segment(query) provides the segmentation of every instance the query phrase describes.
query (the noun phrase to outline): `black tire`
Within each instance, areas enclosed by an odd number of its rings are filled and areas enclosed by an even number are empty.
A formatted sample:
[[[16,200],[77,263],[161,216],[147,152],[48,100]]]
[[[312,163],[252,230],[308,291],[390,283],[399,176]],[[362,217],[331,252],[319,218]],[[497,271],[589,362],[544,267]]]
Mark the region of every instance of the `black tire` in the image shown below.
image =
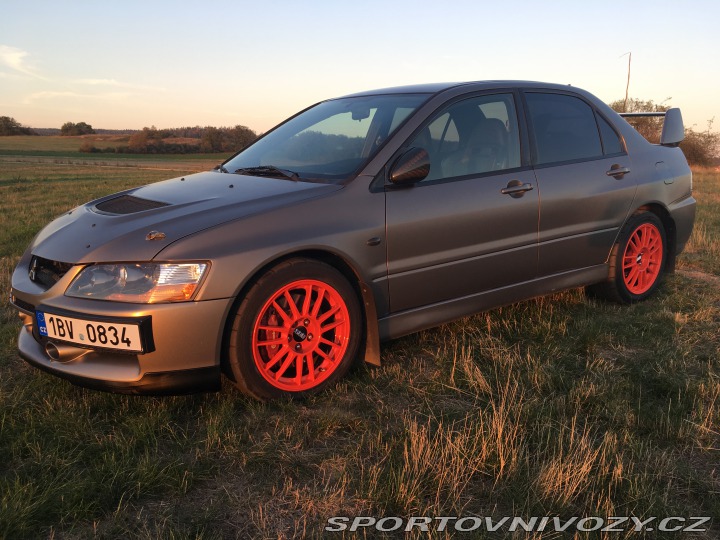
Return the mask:
[[[642,301],[654,294],[662,282],[668,253],[666,234],[662,221],[652,212],[640,212],[631,216],[621,231],[617,241],[612,250],[609,260],[609,278],[604,282],[588,287],[588,295],[624,304]]]
[[[340,272],[331,266],[313,259],[297,258],[284,261],[261,276],[247,292],[234,313],[229,339],[227,361],[229,374],[241,391],[259,399],[275,399],[285,397],[303,397],[317,392],[332,385],[346,374],[358,354],[363,333],[361,309],[357,294],[351,285]]]

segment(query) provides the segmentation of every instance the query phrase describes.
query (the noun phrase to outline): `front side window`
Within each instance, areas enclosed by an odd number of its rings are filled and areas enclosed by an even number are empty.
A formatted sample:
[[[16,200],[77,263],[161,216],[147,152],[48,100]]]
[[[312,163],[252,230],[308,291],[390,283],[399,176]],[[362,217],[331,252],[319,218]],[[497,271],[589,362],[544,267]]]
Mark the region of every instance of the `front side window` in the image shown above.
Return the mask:
[[[423,182],[440,179],[477,175],[520,167],[520,142],[517,117],[512,94],[497,94],[480,96],[458,102],[438,113],[430,123],[417,134],[410,146],[426,148],[431,160],[430,174]]]
[[[593,110],[587,103],[577,97],[561,94],[539,93],[527,93],[526,97],[537,153],[537,164],[541,165],[550,163],[603,157],[603,150]]]
[[[249,174],[272,175],[272,171],[283,170],[302,180],[329,181],[346,178],[355,171],[374,154],[381,145],[428,96],[424,94],[399,94],[343,98],[323,102],[301,113],[280,126],[223,164],[224,169],[231,173],[240,171]],[[263,173],[271,170],[271,174]]]

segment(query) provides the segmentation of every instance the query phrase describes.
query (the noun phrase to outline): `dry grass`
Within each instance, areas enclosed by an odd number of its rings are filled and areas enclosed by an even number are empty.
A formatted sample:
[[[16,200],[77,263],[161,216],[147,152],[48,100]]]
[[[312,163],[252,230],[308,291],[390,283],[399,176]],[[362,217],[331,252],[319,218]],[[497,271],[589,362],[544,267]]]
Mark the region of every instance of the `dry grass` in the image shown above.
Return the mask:
[[[697,179],[698,225],[677,275],[670,277],[659,296],[629,308],[600,303],[575,290],[485,313],[383,345],[381,368],[360,367],[335,388],[302,402],[255,403],[227,385],[221,393],[171,398],[136,398],[82,390],[30,368],[15,355],[15,340],[19,325],[13,310],[3,305],[0,351],[0,538],[321,538],[329,516],[561,516],[720,516],[720,293],[716,254],[720,243],[720,212],[712,195],[720,190],[720,174]],[[12,269],[33,233],[62,207],[134,183],[124,171],[96,168],[64,173],[62,167],[29,168],[0,170],[1,231],[0,288],[7,291]],[[653,533],[628,532],[607,538],[654,538]],[[514,538],[562,537],[518,532],[505,535]],[[150,171],[140,181],[159,179],[163,173]],[[712,530],[696,538],[717,538],[717,522]],[[436,532],[429,537],[449,538],[452,534]]]

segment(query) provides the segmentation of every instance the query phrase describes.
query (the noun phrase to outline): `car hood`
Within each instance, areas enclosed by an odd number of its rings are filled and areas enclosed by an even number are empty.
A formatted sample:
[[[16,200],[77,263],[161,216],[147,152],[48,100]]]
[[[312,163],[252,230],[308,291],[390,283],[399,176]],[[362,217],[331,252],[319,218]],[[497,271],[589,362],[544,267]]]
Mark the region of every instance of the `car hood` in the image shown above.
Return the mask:
[[[169,180],[111,195],[80,206],[55,219],[36,236],[30,248],[33,254],[47,259],[69,263],[149,261],[168,245],[188,235],[223,223],[338,191],[342,186],[269,178],[225,174],[217,172],[207,172]]]

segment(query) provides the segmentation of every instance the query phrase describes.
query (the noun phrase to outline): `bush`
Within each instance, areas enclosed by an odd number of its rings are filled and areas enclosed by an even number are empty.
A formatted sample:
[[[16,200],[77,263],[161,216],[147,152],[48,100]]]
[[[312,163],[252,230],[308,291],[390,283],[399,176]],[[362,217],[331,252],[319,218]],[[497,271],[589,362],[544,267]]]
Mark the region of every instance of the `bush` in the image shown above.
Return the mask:
[[[76,124],[71,122],[67,122],[62,125],[60,132],[61,136],[77,136],[81,135],[94,134],[96,133],[92,126],[84,122],[80,122]]]
[[[711,131],[713,120],[709,120],[706,132],[698,132],[691,128],[685,128],[685,138],[679,145],[683,151],[690,165],[701,166],[711,166],[720,159],[720,134]],[[626,105],[625,100],[617,100],[609,105],[617,112],[665,112],[671,107],[665,103],[671,98],[667,98],[664,102],[657,104],[651,100],[629,99]],[[649,141],[655,144],[659,143],[662,131],[663,117],[626,118],[626,120],[642,135]]]
[[[90,153],[98,153],[102,150],[96,147],[89,141],[86,141],[81,144],[81,145],[79,149],[79,152]]]
[[[685,139],[679,144],[690,164],[700,166],[711,166],[717,163],[720,156],[720,134],[716,132],[711,132],[712,123],[712,119],[708,124],[707,130],[703,132],[697,132],[692,129],[686,129]]]

